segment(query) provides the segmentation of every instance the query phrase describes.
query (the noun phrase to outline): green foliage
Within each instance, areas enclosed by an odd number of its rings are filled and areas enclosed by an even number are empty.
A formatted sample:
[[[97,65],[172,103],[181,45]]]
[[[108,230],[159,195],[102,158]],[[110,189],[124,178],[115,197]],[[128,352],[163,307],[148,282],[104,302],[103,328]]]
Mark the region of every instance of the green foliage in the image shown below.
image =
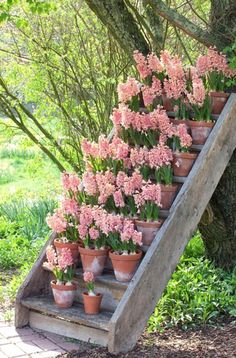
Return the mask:
[[[236,270],[230,274],[221,269],[215,268],[211,262],[203,256],[203,247],[200,237],[196,236],[188,245],[185,252],[164,293],[148,323],[148,330],[151,331],[159,330],[178,325],[185,329],[189,327],[194,327],[200,324],[211,323],[215,320],[223,315],[227,315],[236,316]]]

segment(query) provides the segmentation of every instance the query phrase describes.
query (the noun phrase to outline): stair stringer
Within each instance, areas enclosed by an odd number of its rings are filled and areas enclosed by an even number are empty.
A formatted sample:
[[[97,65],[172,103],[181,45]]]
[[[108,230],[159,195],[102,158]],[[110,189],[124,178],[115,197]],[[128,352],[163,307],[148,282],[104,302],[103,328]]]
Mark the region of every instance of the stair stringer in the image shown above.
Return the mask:
[[[144,329],[148,319],[152,313],[178,263],[181,256],[188,242],[195,230],[208,203],[227,165],[236,146],[236,94],[231,94],[229,99],[196,161],[193,168],[182,187],[170,211],[169,215],[146,254],[113,315],[109,324],[109,330],[108,347],[110,352],[116,354],[129,351],[133,348]]]
[[[56,237],[56,233],[52,233],[52,234],[43,247],[40,254],[38,258],[20,287],[17,293],[15,304],[15,327],[18,328],[25,326],[29,323],[29,309],[21,304],[21,300],[30,296],[35,296],[43,294],[47,294],[50,282],[49,275],[50,277],[50,272],[43,269],[43,263],[46,259],[46,249],[48,245],[52,244],[52,243]]]

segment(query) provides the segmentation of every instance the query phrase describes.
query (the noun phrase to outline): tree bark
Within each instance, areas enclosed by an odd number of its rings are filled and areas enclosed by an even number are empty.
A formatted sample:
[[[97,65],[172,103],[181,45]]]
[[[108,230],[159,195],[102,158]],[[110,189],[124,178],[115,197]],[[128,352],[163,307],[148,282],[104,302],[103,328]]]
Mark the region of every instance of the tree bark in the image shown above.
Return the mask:
[[[92,11],[93,11],[109,30],[112,35],[119,43],[122,48],[132,57],[133,51],[137,49],[141,51],[146,55],[149,51],[149,46],[145,39],[143,35],[139,29],[135,20],[132,15],[127,8],[123,0],[86,0],[86,2]]]

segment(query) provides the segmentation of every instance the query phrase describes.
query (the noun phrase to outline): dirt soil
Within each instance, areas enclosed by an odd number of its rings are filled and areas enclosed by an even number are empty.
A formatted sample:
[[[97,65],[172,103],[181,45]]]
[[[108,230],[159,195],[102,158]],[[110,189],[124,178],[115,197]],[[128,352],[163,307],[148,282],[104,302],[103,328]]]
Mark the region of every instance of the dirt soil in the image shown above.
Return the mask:
[[[88,344],[82,345],[80,350],[58,356],[58,358],[116,358],[154,358],[209,358],[236,358],[236,320],[228,322],[220,327],[202,327],[201,329],[195,330],[183,331],[179,329],[171,329],[162,333],[145,334],[141,337],[133,351],[128,353],[115,356],[109,353],[106,348],[102,348],[97,346],[93,346]]]

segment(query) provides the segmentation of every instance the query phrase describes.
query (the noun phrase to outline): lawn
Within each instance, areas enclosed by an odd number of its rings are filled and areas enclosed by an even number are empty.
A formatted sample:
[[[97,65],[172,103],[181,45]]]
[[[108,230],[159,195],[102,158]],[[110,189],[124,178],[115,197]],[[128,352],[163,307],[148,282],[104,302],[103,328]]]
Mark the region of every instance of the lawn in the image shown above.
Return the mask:
[[[4,310],[6,319],[11,319],[13,314],[13,306],[15,295],[19,286],[35,260],[49,233],[45,220],[47,213],[52,211],[56,204],[56,199],[60,192],[60,174],[56,167],[35,147],[22,145],[18,137],[15,143],[10,145],[4,142],[0,142],[0,306]],[[182,258],[153,314],[150,318],[148,324],[148,331],[162,330],[177,325],[185,329],[207,323],[215,323],[224,316],[236,317],[236,271],[230,274],[222,270],[216,268],[206,259],[203,244],[200,236],[197,232],[188,245]]]

